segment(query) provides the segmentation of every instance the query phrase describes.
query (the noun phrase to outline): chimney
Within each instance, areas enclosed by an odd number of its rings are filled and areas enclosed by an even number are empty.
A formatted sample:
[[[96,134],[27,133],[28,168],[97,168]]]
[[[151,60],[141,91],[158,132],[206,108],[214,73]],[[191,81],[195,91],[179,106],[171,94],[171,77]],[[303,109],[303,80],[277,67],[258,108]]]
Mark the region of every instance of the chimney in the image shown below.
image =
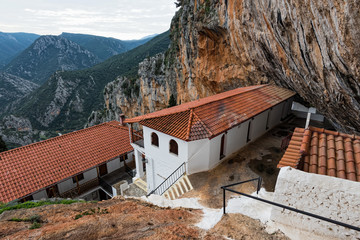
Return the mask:
[[[125,126],[124,119],[125,121],[125,115],[124,114],[120,114],[119,119],[120,117],[120,124],[123,126]]]

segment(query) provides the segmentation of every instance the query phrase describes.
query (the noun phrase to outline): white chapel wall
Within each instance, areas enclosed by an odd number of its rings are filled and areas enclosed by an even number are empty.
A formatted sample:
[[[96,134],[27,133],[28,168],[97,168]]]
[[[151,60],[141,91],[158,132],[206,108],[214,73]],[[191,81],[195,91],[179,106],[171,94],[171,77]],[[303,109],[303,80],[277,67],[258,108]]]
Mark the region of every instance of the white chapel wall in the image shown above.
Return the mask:
[[[146,153],[146,158],[150,158],[153,159],[153,172],[154,186],[158,186],[160,184],[175,170],[184,162],[186,162],[188,154],[187,142],[180,139],[175,138],[171,136],[149,128],[144,126],[143,128],[144,142],[144,146]],[[169,143],[171,139],[175,140],[178,145],[178,155],[169,152]],[[154,132],[158,135],[159,141],[159,148],[151,144],[151,133]],[[150,178],[148,181],[152,181]]]
[[[235,127],[229,130],[226,137],[225,152],[226,156],[227,156],[238,151],[247,144],[247,136],[249,121],[246,121]]]
[[[188,157],[187,174],[191,174],[199,172],[206,171],[209,169],[210,145],[210,140],[206,138],[207,139],[204,139],[193,141],[188,142]]]
[[[305,172],[288,167],[283,167],[280,172],[277,181],[274,196],[274,201],[282,204],[332,219],[358,227],[360,227],[360,223],[359,219],[360,213],[360,183],[339,178]],[[360,233],[337,225],[276,207],[272,208],[271,219],[275,222],[297,228],[301,231],[307,231],[314,235],[314,239],[320,238],[327,239],[335,238],[338,239],[360,239]]]
[[[250,138],[252,142],[262,135],[267,131],[266,126],[267,119],[269,110],[267,110],[255,116],[251,123]]]
[[[286,106],[286,102],[283,102],[273,107],[271,110],[268,122],[268,126],[270,130],[272,128],[274,127],[278,124],[280,123],[284,109]]]

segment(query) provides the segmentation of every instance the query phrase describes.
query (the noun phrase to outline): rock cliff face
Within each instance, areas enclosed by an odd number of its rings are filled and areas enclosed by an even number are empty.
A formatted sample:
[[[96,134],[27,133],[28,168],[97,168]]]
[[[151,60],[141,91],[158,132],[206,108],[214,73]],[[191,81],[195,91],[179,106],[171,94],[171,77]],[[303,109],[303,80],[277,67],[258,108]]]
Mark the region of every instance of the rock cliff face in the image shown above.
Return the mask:
[[[6,105],[10,103],[19,99],[35,90],[38,86],[37,84],[31,82],[16,76],[9,74],[0,72],[0,114],[5,112],[7,110]]]
[[[142,106],[130,105],[125,106],[135,108],[130,116],[138,111],[145,113],[166,105],[170,94],[175,95],[178,103],[196,99],[241,86],[271,82],[296,91],[303,99],[323,113],[339,130],[350,133],[360,132],[360,86],[359,82],[360,66],[359,42],[360,32],[360,12],[358,8],[359,1],[321,0],[308,0],[304,1],[278,0],[184,0],[178,1],[179,9],[172,21],[171,30],[172,43],[164,58],[164,77],[151,76],[151,87],[143,83],[147,82],[140,76],[140,96],[147,95],[148,99],[143,99]],[[166,90],[166,97],[163,97],[157,86]],[[139,67],[145,69],[146,61]],[[123,112],[130,112],[126,108]]]
[[[200,95],[209,92],[216,92],[237,86],[268,82],[274,82],[279,85],[293,89],[306,101],[315,107],[332,121],[339,130],[350,132],[360,131],[360,94],[359,75],[360,57],[359,53],[360,19],[360,13],[357,8],[359,1],[348,1],[330,0],[326,1],[254,0],[245,0],[241,1],[231,0],[208,0],[204,1],[182,1],[181,14],[178,21],[173,21],[173,30],[178,23],[180,31],[178,58],[181,62],[183,79],[177,78],[185,92],[188,81],[192,80],[192,84],[189,92],[196,92]],[[205,91],[200,88],[205,85]]]

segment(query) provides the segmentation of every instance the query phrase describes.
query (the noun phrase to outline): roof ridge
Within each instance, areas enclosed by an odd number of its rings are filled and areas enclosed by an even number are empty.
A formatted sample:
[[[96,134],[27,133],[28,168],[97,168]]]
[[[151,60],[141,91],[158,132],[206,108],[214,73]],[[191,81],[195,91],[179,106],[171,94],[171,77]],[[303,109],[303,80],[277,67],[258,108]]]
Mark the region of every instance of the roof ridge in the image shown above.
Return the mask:
[[[319,128],[311,126],[308,127],[311,131],[316,132],[323,133],[327,135],[331,134],[331,135],[344,137],[346,138],[350,138],[356,140],[360,140],[360,136],[359,136],[355,134],[348,134],[336,131],[328,130],[324,128]]]
[[[197,112],[192,113],[197,117],[198,120],[202,123],[206,130],[206,132],[207,130],[209,134],[210,132],[210,135],[213,135],[212,131],[208,128],[208,127],[200,118],[196,113]]]
[[[77,130],[51,138],[37,142],[28,144],[28,145],[18,147],[18,148],[11,149],[0,153],[0,156],[8,153],[17,151],[29,148],[35,146],[45,143],[64,138],[70,136],[68,135],[73,135],[81,133],[86,131],[86,132],[92,129],[94,129],[100,127],[104,125],[108,126],[112,126],[116,128],[117,127],[110,124],[107,123],[109,122],[106,122],[93,126],[83,129]]]
[[[190,109],[194,109],[209,104],[222,100],[229,98],[230,98],[239,94],[243,94],[246,93],[263,88],[267,86],[270,86],[270,84],[263,84],[259,85],[247,86],[248,87],[255,87],[250,89],[244,91],[244,92],[234,94],[227,96],[225,96],[222,98],[217,99],[213,101],[201,104],[195,107],[188,108]],[[234,88],[236,89],[232,89],[234,90],[241,89],[239,88]],[[212,96],[214,96],[213,94]]]
[[[191,128],[193,118],[194,114],[193,108],[192,110],[191,108],[190,113],[188,124],[187,130],[186,139],[189,140]]]

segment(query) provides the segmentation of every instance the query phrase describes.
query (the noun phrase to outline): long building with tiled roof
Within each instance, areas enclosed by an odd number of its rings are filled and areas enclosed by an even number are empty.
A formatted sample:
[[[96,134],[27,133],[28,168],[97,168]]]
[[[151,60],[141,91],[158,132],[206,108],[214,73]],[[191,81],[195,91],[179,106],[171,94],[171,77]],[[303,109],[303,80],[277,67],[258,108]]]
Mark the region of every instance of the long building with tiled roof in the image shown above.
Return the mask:
[[[288,166],[302,170],[306,172],[332,176],[360,182],[360,136],[346,134],[314,127],[309,127],[308,129],[296,128],[291,139],[288,147],[284,155],[277,166],[280,167]]]
[[[164,180],[178,179],[170,174],[186,174],[191,174],[209,170],[216,166],[246,145],[260,137],[272,128],[279,124],[287,118],[291,111],[292,103],[295,93],[287,89],[271,85],[258,85],[239,88],[162,110],[125,120],[131,129],[134,123],[139,123],[143,128],[143,139],[132,138],[136,163],[137,176],[143,177],[145,172],[149,191],[158,190]],[[142,167],[144,161],[147,168]]]
[[[271,85],[258,85],[254,86],[239,88],[176,106],[151,113],[130,119],[125,120],[126,123],[133,123],[138,122],[142,125],[186,141],[190,141],[208,138],[212,138],[230,129],[272,107],[273,107],[296,94],[290,90]]]
[[[134,151],[130,144],[128,128],[121,126],[119,122],[114,121],[105,123],[43,141],[0,153],[0,202],[7,202],[16,199],[22,198],[32,193],[48,187],[55,184],[60,181],[70,178],[78,174],[102,164],[119,156]]]

